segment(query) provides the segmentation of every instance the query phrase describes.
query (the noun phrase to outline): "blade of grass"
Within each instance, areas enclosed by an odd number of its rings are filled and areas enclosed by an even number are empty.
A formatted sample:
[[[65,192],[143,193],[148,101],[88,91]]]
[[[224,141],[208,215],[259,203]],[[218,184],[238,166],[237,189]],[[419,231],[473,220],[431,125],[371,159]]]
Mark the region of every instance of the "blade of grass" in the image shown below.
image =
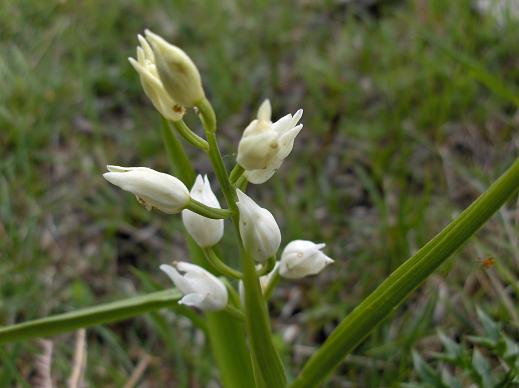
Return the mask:
[[[332,372],[339,363],[380,323],[396,308],[441,264],[460,247],[519,189],[519,157],[513,164],[491,187],[474,202],[454,221],[421,249],[392,273],[388,278],[344,319],[332,333],[317,352],[308,360],[297,379],[292,383],[292,388],[312,387],[319,386]]]
[[[497,95],[512,102],[517,106],[519,106],[519,96],[512,90],[497,76],[491,73],[481,64],[475,59],[459,50],[457,50],[444,41],[433,35],[422,31],[421,34],[426,41],[433,46],[464,66],[469,71],[471,76],[489,89]]]

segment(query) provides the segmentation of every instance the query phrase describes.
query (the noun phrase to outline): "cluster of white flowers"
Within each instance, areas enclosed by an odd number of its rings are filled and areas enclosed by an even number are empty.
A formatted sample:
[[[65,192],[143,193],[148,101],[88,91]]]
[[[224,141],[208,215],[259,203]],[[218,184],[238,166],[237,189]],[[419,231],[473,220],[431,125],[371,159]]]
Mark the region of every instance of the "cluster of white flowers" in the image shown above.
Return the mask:
[[[168,214],[181,213],[183,223],[188,233],[202,249],[209,250],[222,239],[224,232],[224,212],[207,176],[198,175],[190,192],[181,180],[173,176],[143,167],[107,166],[108,172],[103,175],[109,182],[135,195],[138,201],[149,210],[156,208]],[[206,99],[198,70],[187,54],[179,48],[170,44],[159,36],[147,30],[144,37],[138,36],[140,45],[137,49],[137,60],[129,58],[130,62],[139,74],[142,87],[156,109],[167,119],[174,122],[182,120],[187,108],[198,107]],[[260,267],[274,264],[270,273],[259,278],[263,290],[276,274],[288,279],[295,279],[318,273],[333,261],[321,251],[325,244],[317,244],[310,241],[298,240],[288,243],[276,262],[276,256],[282,241],[280,230],[274,217],[268,210],[261,207],[235,184],[233,188],[237,200],[235,208],[239,211],[239,233],[244,248]],[[299,110],[293,115],[289,114],[272,123],[270,101],[266,100],[261,104],[256,117],[246,128],[239,143],[236,161],[243,176],[247,181],[255,184],[264,183],[272,177],[292,150],[295,138],[302,128],[301,120],[303,111]],[[171,279],[184,296],[179,302],[206,311],[224,310],[228,302],[228,290],[222,281],[200,266],[184,262],[177,262],[172,265],[164,265],[160,267]]]

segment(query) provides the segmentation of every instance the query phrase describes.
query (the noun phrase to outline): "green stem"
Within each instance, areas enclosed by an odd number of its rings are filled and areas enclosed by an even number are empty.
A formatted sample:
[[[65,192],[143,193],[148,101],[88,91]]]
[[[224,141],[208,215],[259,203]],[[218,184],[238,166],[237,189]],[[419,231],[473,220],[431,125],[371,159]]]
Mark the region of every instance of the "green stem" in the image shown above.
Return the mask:
[[[222,275],[230,277],[237,279],[241,279],[244,275],[242,273],[230,267],[220,260],[220,259],[212,248],[204,248],[203,251],[206,258],[210,265]]]
[[[281,279],[281,277],[279,273],[279,267],[272,275],[265,289],[264,294],[264,298],[267,302],[271,297],[273,293],[273,292]]]
[[[239,188],[242,192],[246,192],[247,184],[248,186],[248,181],[245,175],[243,175],[234,183],[234,187]]]
[[[258,380],[262,382],[269,388],[284,388],[287,384],[284,368],[280,357],[273,344],[270,323],[267,306],[260,285],[253,260],[249,253],[244,249],[242,254],[243,276],[243,281],[245,292],[245,313],[247,330],[252,351],[257,367],[255,371],[257,375],[260,375]]]
[[[201,119],[203,125],[206,132],[210,132],[214,133],[217,129],[217,125],[216,116],[213,108],[209,101],[205,97],[203,100],[196,104],[200,114],[199,115]]]
[[[189,203],[186,208],[194,212],[207,218],[214,219],[223,219],[227,218],[232,215],[231,211],[227,209],[223,209],[210,207],[198,201],[193,198],[191,198]]]
[[[227,388],[233,388],[252,387],[255,380],[249,351],[246,343],[242,325],[224,311],[205,313],[207,325],[208,336],[215,359],[219,369],[222,385]],[[177,176],[190,186],[195,182],[195,172],[188,158],[182,145],[171,130],[165,131],[167,127],[163,129],[165,144],[170,158],[173,170]],[[194,263],[202,266],[206,265],[202,251],[186,232],[190,255]]]
[[[519,157],[514,163],[497,181],[454,221],[409,259],[394,271],[374,292],[361,302],[338,326],[321,347],[308,361],[291,387],[296,388],[320,386],[323,382],[349,353],[381,322],[397,307],[436,269],[454,252],[466,242],[519,188]]]
[[[234,213],[233,220],[236,225],[239,219],[238,214],[238,209],[236,204],[237,198],[235,190],[230,183],[228,174],[222,159],[221,155],[214,132],[210,132],[206,132],[210,149],[209,150],[209,157],[222,191],[226,200],[229,209]]]
[[[243,312],[239,309],[229,304],[225,307],[224,311],[231,315],[234,318],[239,320],[243,322],[245,320]]]
[[[234,185],[239,178],[242,177],[242,176],[245,171],[239,164],[236,164],[232,170],[231,171],[229,178],[232,185]]]
[[[167,307],[174,307],[183,294],[176,290],[166,290],[139,296],[133,297],[119,301],[82,309],[48,317],[0,328],[0,344],[41,337],[50,336],[87,327],[123,320]]]
[[[258,277],[260,277],[266,275],[271,272],[274,268],[276,263],[276,258],[277,257],[273,256],[269,258],[268,259],[268,260],[262,264],[261,270],[257,271]]]
[[[237,307],[241,307],[242,305],[241,303],[239,294],[227,278],[223,278],[220,280],[222,280],[226,287],[228,291],[229,295],[229,303]]]
[[[214,169],[222,191],[229,207],[233,213],[232,220],[237,233],[242,261],[243,281],[245,292],[245,314],[246,326],[252,353],[254,365],[254,376],[257,387],[282,388],[286,387],[286,378],[284,369],[281,359],[274,346],[267,307],[262,294],[253,259],[243,246],[239,231],[239,213],[236,203],[237,198],[235,190],[231,184],[216,139],[216,122],[213,109],[208,101],[204,99],[204,104],[198,106],[209,146],[209,157]]]
[[[205,152],[207,152],[209,148],[207,141],[196,134],[191,130],[183,120],[178,120],[180,121],[171,122],[180,135],[188,142],[194,146],[201,149]]]

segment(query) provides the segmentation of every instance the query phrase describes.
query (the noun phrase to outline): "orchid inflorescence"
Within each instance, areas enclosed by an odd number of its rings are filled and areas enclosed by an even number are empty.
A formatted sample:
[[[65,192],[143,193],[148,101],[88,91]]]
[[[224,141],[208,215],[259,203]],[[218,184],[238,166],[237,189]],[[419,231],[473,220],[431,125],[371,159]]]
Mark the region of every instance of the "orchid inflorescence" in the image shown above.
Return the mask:
[[[198,175],[190,192],[182,181],[174,176],[143,167],[130,167],[108,166],[109,171],[103,175],[109,182],[131,193],[149,210],[155,208],[166,213],[181,213],[184,226],[191,237],[206,253],[209,262],[217,274],[240,278],[240,271],[233,271],[217,256],[213,247],[222,239],[224,232],[224,218],[234,213],[239,221],[238,228],[243,247],[258,265],[258,273],[264,279],[278,279],[274,273],[290,280],[316,274],[333,261],[320,251],[325,245],[302,240],[291,241],[285,248],[278,264],[275,259],[281,243],[281,232],[272,213],[261,207],[245,193],[246,182],[257,184],[264,183],[272,177],[292,150],[295,138],[302,128],[300,122],[303,112],[300,108],[294,115],[289,114],[272,123],[270,100],[265,100],[259,108],[257,116],[246,128],[239,143],[235,168],[229,179],[236,205],[224,213],[206,175]],[[205,141],[188,128],[183,119],[186,109],[194,107],[201,113],[202,122],[215,119],[203,117],[204,111],[199,107],[208,105],[197,67],[184,51],[161,38],[147,29],[145,37],[138,35],[137,60],[129,58],[130,62],[140,75],[140,80],[145,93],[162,116],[184,128],[180,134],[200,148],[206,150]],[[161,269],[169,276],[179,290],[185,295],[179,302],[206,311],[224,309],[228,302],[227,289],[223,282],[200,266],[178,261],[172,265],[161,265]]]

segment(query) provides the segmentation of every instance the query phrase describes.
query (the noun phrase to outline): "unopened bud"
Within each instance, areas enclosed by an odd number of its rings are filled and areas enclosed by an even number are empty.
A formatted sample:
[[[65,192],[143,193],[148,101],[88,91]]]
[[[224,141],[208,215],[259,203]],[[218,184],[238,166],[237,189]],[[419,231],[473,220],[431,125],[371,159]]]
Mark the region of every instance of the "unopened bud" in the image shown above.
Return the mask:
[[[164,39],[158,35],[146,29],[145,34],[152,47],[159,76],[166,91],[173,99],[183,106],[188,107],[192,107],[206,97],[203,89],[200,75],[196,66],[188,55],[181,49],[169,43]]]
[[[182,119],[186,109],[173,99],[166,91],[158,74],[155,62],[155,58],[152,50],[147,41],[140,35],[138,35],[140,45],[137,49],[137,61],[133,58],[129,58],[130,63],[139,74],[141,84],[145,93],[152,103],[155,108],[167,119],[174,121],[178,121]]]
[[[110,165],[106,167],[109,171],[102,176],[111,183],[121,188],[134,194],[140,202],[149,210],[154,207],[166,213],[178,213],[188,205],[190,201],[190,195],[188,190],[184,184],[176,177],[144,167],[123,167]]]
[[[250,251],[256,261],[263,262],[270,257],[274,256],[280,245],[281,241],[281,232],[272,214],[266,209],[262,208],[258,205],[248,196],[240,190],[237,190],[238,200],[237,205],[240,212],[239,228],[241,237],[245,248]]]
[[[279,271],[281,276],[287,278],[292,279],[301,278],[310,275],[314,275],[322,271],[325,267],[333,262],[333,260],[320,251],[326,246],[322,243],[316,244],[310,241],[302,240],[295,240],[286,245],[281,256]]]
[[[209,247],[218,243],[223,236],[224,228],[224,219],[209,219],[194,212],[186,209],[182,211],[182,220],[185,227],[191,236],[200,247]],[[190,193],[192,198],[210,207],[221,209],[220,203],[211,189],[207,174],[203,179],[201,175],[198,175]]]

